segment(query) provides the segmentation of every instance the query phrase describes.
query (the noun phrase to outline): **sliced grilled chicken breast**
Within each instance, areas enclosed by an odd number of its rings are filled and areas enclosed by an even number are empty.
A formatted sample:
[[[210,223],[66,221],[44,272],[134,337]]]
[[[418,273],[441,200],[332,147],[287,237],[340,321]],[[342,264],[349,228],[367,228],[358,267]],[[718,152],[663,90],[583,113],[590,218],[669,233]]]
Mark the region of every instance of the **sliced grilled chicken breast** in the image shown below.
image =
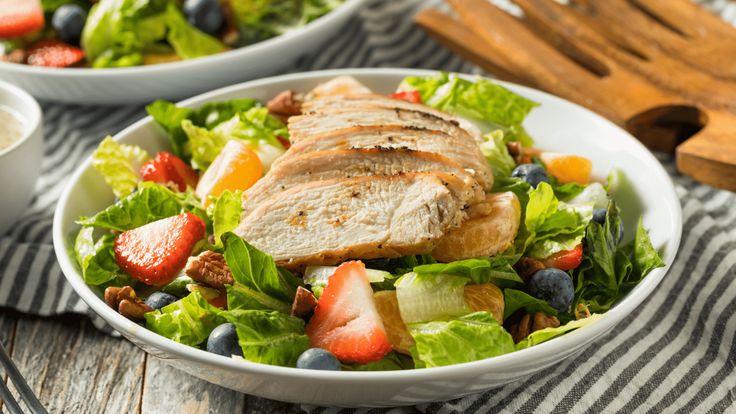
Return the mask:
[[[493,187],[493,176],[490,168],[479,147],[472,139],[460,139],[440,131],[397,126],[387,126],[377,125],[356,127],[324,133],[299,142],[294,143],[284,156],[274,163],[274,167],[292,157],[303,153],[330,150],[342,150],[356,148],[403,148],[425,152],[431,152],[443,155],[469,170],[484,189],[489,190]]]
[[[235,233],[270,255],[281,265],[293,269],[312,264],[334,264],[350,258],[366,259],[383,257],[387,258],[431,252],[447,231],[459,225],[467,217],[464,208],[474,195],[459,178],[445,173],[432,172],[404,174],[391,176],[373,176],[327,180],[301,184],[278,194],[261,203],[242,220]]]
[[[472,204],[483,200],[485,196],[483,190],[472,175],[455,162],[439,154],[406,149],[388,148],[373,148],[369,149],[356,149],[320,151],[287,157],[252,187],[243,194],[244,216],[265,200],[276,194],[303,183],[341,178],[377,175],[393,175],[404,173],[437,171],[444,172],[459,178],[474,195],[468,202]]]
[[[473,205],[468,211],[470,216],[460,227],[449,230],[432,252],[432,256],[439,261],[447,262],[481,256],[491,256],[502,252],[512,245],[519,229],[521,212],[518,199],[514,193],[510,192],[488,194],[484,202]]]

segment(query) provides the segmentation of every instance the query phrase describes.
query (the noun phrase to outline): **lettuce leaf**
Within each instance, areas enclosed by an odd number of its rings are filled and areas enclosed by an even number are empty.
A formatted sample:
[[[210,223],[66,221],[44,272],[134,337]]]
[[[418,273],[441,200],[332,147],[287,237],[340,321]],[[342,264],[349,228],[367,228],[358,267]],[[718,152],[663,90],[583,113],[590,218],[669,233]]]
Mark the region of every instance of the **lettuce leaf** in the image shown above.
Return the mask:
[[[474,361],[513,352],[515,348],[511,336],[493,317],[490,313],[483,311],[470,314],[451,320],[422,323],[408,324],[408,328],[416,343],[411,349],[416,368],[443,366]]]
[[[425,77],[406,77],[399,86],[400,90],[418,90],[424,103],[435,108],[458,115],[480,124],[480,129],[486,133],[501,128],[509,141],[520,140],[524,146],[531,146],[531,139],[521,125],[524,119],[533,108],[539,105],[519,95],[490,80],[479,78],[474,82],[463,79],[453,74],[443,72],[437,75]]]
[[[199,30],[188,22],[182,12],[173,3],[169,3],[166,12],[166,16],[168,31],[166,38],[171,45],[178,56],[184,59],[190,59],[219,53],[227,49],[225,45],[217,39]]]
[[[213,204],[212,216],[213,228],[213,232],[215,239],[216,245],[222,246],[221,236],[227,232],[234,230],[238,225],[240,221],[240,217],[242,210],[241,191],[232,192],[226,189],[217,199]]]
[[[197,109],[178,107],[173,103],[165,100],[157,100],[146,107],[147,111],[162,128],[169,134],[171,146],[174,154],[188,161],[191,154],[191,149],[187,148],[188,139],[182,127],[182,122],[187,119],[195,126],[202,127],[208,130],[213,128],[221,123],[231,119],[237,114],[261,104],[256,100],[252,99],[237,99],[225,101],[209,103]]]
[[[439,320],[466,314],[472,312],[464,300],[464,286],[470,281],[464,277],[442,274],[426,274],[408,273],[397,280],[395,286],[401,317],[406,323],[413,323]]]
[[[145,314],[146,328],[172,340],[191,346],[197,346],[204,342],[215,327],[225,322],[223,311],[209,304],[199,292],[193,292],[184,298],[162,308]]]
[[[519,309],[524,309],[527,313],[532,314],[536,312],[542,312],[556,317],[558,314],[557,310],[552,307],[544,300],[536,298],[522,291],[513,289],[504,289],[504,300],[505,304],[504,309],[504,320],[506,319]]]
[[[94,239],[94,228],[90,227],[83,227],[78,234],[75,241],[74,249],[76,259],[82,271],[83,278],[88,285],[95,286],[122,286],[130,283],[130,278],[125,273],[121,271],[115,259],[114,246],[114,241],[117,235],[110,233],[104,233],[96,242]]]
[[[494,178],[497,180],[502,177],[509,177],[516,166],[516,163],[509,153],[504,140],[504,134],[500,129],[487,134],[483,137],[485,141],[480,146],[481,151],[491,167],[493,172]]]
[[[414,267],[413,272],[420,274],[446,274],[467,277],[470,283],[475,284],[493,283],[501,287],[518,286],[524,283],[512,266],[518,260],[518,256],[507,256],[499,255],[499,256],[468,259],[446,263],[440,263],[423,265]]]
[[[232,272],[235,283],[232,288],[247,288],[239,290],[246,293],[247,298],[252,298],[251,292],[256,292],[260,300],[256,301],[263,306],[269,306],[273,309],[288,313],[296,291],[296,287],[300,282],[290,273],[280,271],[271,257],[258,250],[233,233],[227,232],[222,237],[225,259]],[[236,308],[247,308],[254,303],[241,296],[230,295],[236,291],[230,288],[228,296],[228,304]],[[262,298],[272,298],[272,302]],[[243,303],[239,303],[238,298],[242,299]]]
[[[589,317],[582,319],[571,321],[564,325],[554,328],[547,328],[536,331],[532,333],[518,343],[516,345],[516,350],[519,350],[527,348],[549,340],[568,332],[586,326],[603,318],[604,314],[591,314]]]
[[[411,359],[395,352],[390,352],[380,360],[365,364],[343,365],[343,370],[348,371],[389,371],[407,369],[413,369],[413,363]]]
[[[137,191],[120,200],[104,210],[91,217],[81,217],[78,223],[87,226],[92,226],[119,231],[124,231],[142,226],[149,223],[186,212],[191,212],[197,215],[207,223],[209,221],[204,212],[199,208],[200,202],[191,191],[181,193],[172,191],[162,185],[151,182],[141,182]]]
[[[85,0],[41,0],[41,4],[44,12],[47,13],[53,13],[55,10],[63,5],[69,4],[73,4],[81,7],[85,10],[89,10],[90,6],[90,2]]]
[[[239,139],[247,141],[252,149],[256,151],[265,167],[270,166],[271,162],[285,151],[277,136],[288,137],[288,131],[282,121],[269,114],[267,108],[254,107],[233,117],[229,120],[220,124],[211,130],[197,126],[188,120],[182,121],[182,128],[190,143],[192,158],[192,166],[203,171],[206,170],[230,139]],[[269,146],[278,150],[277,154],[265,157],[259,149],[264,146]]]
[[[248,310],[231,310],[222,314],[224,318],[235,325],[244,359],[254,362],[274,365],[296,367],[296,361],[300,354],[309,348],[309,339],[304,333],[304,321],[299,318],[272,311]]]
[[[664,263],[652,245],[641,220],[639,221],[634,239],[625,245],[619,246],[619,230],[621,223],[618,208],[612,200],[609,205],[604,225],[591,221],[586,229],[583,263],[572,273],[576,288],[575,304],[586,303],[592,312],[605,312],[619,299],[627,293],[643,279],[653,269],[664,266]]]
[[[99,145],[92,155],[92,163],[95,169],[102,175],[106,182],[111,188],[116,197],[122,198],[131,193],[136,187],[141,178],[139,172],[141,165],[150,159],[148,153],[140,147],[117,143],[108,135]]]

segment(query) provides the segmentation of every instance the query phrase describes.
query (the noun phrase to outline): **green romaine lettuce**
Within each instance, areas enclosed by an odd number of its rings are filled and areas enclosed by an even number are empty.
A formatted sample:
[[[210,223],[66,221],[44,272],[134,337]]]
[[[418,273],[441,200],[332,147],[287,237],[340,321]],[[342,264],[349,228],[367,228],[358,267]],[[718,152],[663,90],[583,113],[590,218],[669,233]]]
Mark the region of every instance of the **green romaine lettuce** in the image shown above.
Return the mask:
[[[78,234],[76,238],[74,247],[76,259],[81,269],[85,283],[92,286],[121,286],[129,282],[130,278],[121,271],[115,259],[114,246],[114,241],[117,235],[110,233],[104,233],[96,242],[94,239],[94,228],[90,227],[83,227]]]
[[[538,344],[544,342],[568,332],[586,326],[603,318],[604,314],[593,314],[586,318],[571,321],[564,325],[554,328],[547,328],[536,331],[532,333],[518,343],[516,345],[516,350],[524,349]]]
[[[417,368],[444,366],[449,365],[474,361],[513,352],[515,348],[511,336],[493,317],[490,313],[483,311],[470,314],[451,320],[412,324],[408,325],[409,330],[415,341],[415,346],[411,348],[412,355]]]
[[[171,45],[178,56],[184,59],[190,59],[220,53],[226,49],[224,44],[217,39],[199,30],[188,22],[183,14],[175,4],[169,2],[166,12],[168,31],[166,38]]]
[[[231,310],[222,314],[224,318],[235,325],[244,359],[254,362],[274,365],[294,367],[300,354],[309,348],[309,339],[304,333],[304,320],[274,311],[248,310]]]
[[[517,286],[523,283],[522,279],[518,275],[512,266],[518,260],[518,256],[507,256],[499,255],[499,256],[468,259],[446,263],[440,263],[423,265],[414,267],[413,272],[420,274],[446,274],[465,277],[469,279],[469,283],[476,284],[493,283],[500,287]]]
[[[524,309],[527,313],[532,314],[536,312],[542,312],[556,317],[558,314],[557,310],[553,308],[544,300],[536,298],[522,291],[513,289],[504,289],[504,300],[505,304],[504,309],[504,320],[506,319],[519,309]]]
[[[197,346],[204,342],[215,327],[225,322],[223,311],[209,304],[199,292],[193,292],[184,298],[162,308],[145,314],[146,328],[165,337],[180,343],[192,346]]]
[[[365,364],[343,365],[343,370],[348,371],[389,371],[407,369],[413,369],[413,361],[409,358],[394,352],[390,352],[380,360]]]
[[[269,303],[273,303],[272,309],[288,312],[296,292],[299,280],[289,273],[280,271],[271,257],[258,250],[236,235],[229,232],[222,236],[224,247],[224,254],[226,262],[230,268],[235,282],[233,289],[240,286],[249,290],[239,289],[246,293],[248,298],[257,297],[262,299],[256,301],[265,306]],[[245,299],[246,298],[228,294],[228,301],[229,307],[232,301],[233,308],[247,308],[253,302],[238,303],[237,298]],[[266,301],[264,297],[272,298],[273,302]],[[258,292],[255,296],[249,292]]]
[[[120,198],[124,197],[131,193],[136,187],[140,179],[139,170],[142,164],[146,162],[149,158],[148,153],[139,147],[131,145],[120,144],[116,142],[108,135],[99,145],[92,155],[92,163],[95,169],[101,174],[116,196]]]
[[[401,318],[407,323],[413,323],[439,320],[466,314],[472,312],[464,300],[464,286],[470,281],[464,277],[441,274],[425,274],[409,273],[396,280],[396,292]]]
[[[87,226],[94,226],[119,231],[126,231],[165,218],[177,215],[186,212],[191,212],[197,215],[207,223],[209,221],[204,212],[199,208],[200,202],[191,191],[181,193],[172,191],[162,185],[151,182],[141,182],[137,191],[131,194],[91,217],[81,217],[78,223]]]
[[[496,130],[483,136],[485,142],[480,145],[481,152],[487,160],[492,169],[494,176],[496,180],[503,177],[509,177],[516,166],[516,163],[509,153],[504,140],[504,133],[500,130]]]
[[[227,232],[234,230],[238,225],[240,221],[240,217],[242,210],[241,191],[232,192],[229,190],[224,190],[213,204],[212,217],[213,229],[216,245],[222,246],[221,236]]]
[[[422,77],[406,77],[398,89],[403,90],[418,90],[424,103],[435,108],[455,114],[480,124],[481,130],[487,132],[497,129],[502,129],[508,141],[521,140],[524,146],[531,146],[531,140],[524,130],[521,124],[529,112],[538,104],[515,93],[492,81],[479,78],[474,82],[463,79],[455,75],[444,72],[434,76]]]
[[[197,109],[178,107],[173,103],[165,100],[157,100],[146,107],[147,111],[154,119],[168,133],[174,154],[188,161],[192,151],[187,145],[188,139],[182,127],[182,121],[187,120],[191,121],[192,125],[204,128],[208,130],[213,128],[221,123],[229,120],[242,111],[246,111],[261,104],[256,100],[252,99],[237,99],[225,101],[209,103]]]
[[[90,2],[85,0],[41,0],[41,4],[44,12],[47,13],[53,13],[55,10],[63,5],[69,4],[73,4],[81,7],[85,10],[89,10],[90,6]]]

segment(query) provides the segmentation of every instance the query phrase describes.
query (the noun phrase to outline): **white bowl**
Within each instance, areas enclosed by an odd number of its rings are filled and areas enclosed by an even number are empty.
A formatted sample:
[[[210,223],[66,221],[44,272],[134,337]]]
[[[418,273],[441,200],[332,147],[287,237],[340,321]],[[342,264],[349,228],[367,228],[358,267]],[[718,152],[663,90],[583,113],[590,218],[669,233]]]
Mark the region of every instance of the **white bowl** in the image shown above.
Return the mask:
[[[80,215],[91,215],[113,202],[113,195],[87,160],[75,173],[60,200],[55,214],[53,234],[56,253],[65,275],[76,291],[97,313],[127,338],[151,354],[188,373],[228,388],[271,399],[319,405],[354,406],[393,406],[448,399],[479,392],[515,381],[559,362],[582,349],[630,314],[653,290],[661,280],[675,257],[681,234],[681,210],[670,179],[657,160],[633,137],[607,120],[577,105],[539,91],[511,84],[504,84],[514,91],[542,104],[529,115],[525,125],[540,147],[583,155],[592,159],[596,176],[603,177],[614,167],[622,170],[630,180],[631,186],[623,185],[616,195],[624,210],[629,225],[635,225],[636,217],[641,214],[654,244],[662,253],[667,266],[653,271],[600,321],[534,347],[489,359],[446,367],[388,372],[329,372],[280,367],[234,360],[176,343],[131,322],[106,305],[99,295],[84,283],[75,262],[68,253],[78,226],[73,223]],[[393,90],[402,78],[409,75],[427,75],[435,72],[403,69],[347,69],[296,74],[254,81],[217,90],[183,102],[185,106],[196,107],[210,101],[248,97],[265,100],[286,88],[305,92],[319,83],[339,75],[353,75],[377,92],[387,93]],[[139,145],[152,152],[167,148],[164,132],[148,117],[130,126],[115,137],[118,141]]]
[[[288,68],[299,56],[314,52],[339,30],[357,10],[364,0],[347,0],[342,5],[311,23],[274,38],[230,51],[205,57],[177,62],[125,68],[94,69],[88,68],[48,68],[4,62],[0,62],[0,78],[24,88],[38,99],[68,102],[79,104],[120,104],[148,102],[157,99],[181,99],[219,87],[262,76],[269,75]]]
[[[0,81],[0,107],[9,108],[11,112],[20,119],[23,129],[23,135],[8,147],[0,150],[0,176],[4,182],[0,186],[0,236],[8,230],[24,212],[33,195],[36,182],[39,176],[43,147],[42,113],[38,104],[28,93],[13,85]]]

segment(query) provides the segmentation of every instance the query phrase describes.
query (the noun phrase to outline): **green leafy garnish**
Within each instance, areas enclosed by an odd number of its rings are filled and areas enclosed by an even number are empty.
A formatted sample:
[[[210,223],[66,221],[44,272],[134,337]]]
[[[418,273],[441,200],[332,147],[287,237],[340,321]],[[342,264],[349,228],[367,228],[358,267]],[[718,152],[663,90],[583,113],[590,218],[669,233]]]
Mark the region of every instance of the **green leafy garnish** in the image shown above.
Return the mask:
[[[557,310],[550,306],[545,300],[539,299],[519,290],[511,289],[504,289],[504,300],[505,304],[504,309],[504,320],[506,319],[519,309],[522,309],[530,314],[537,312],[542,312],[556,317],[558,314]]]
[[[92,163],[95,169],[101,174],[116,196],[120,198],[124,197],[131,193],[136,187],[140,179],[139,170],[142,164],[148,160],[149,156],[146,151],[136,146],[116,143],[109,135],[99,145],[92,155]]]
[[[585,318],[571,321],[564,325],[554,328],[546,328],[533,332],[525,338],[516,344],[516,350],[520,350],[547,341],[570,331],[586,326],[603,318],[604,315],[600,314],[593,314]]]
[[[197,346],[205,341],[213,329],[225,321],[222,315],[223,311],[209,304],[199,292],[193,292],[184,298],[162,308],[145,314],[146,325],[148,329],[174,341],[193,346]]]
[[[215,54],[226,50],[225,46],[217,39],[189,24],[184,15],[175,4],[169,2],[166,12],[166,16],[168,31],[166,38],[171,45],[178,56],[184,59],[190,59]]]
[[[523,283],[522,279],[518,275],[512,266],[518,260],[518,256],[507,256],[500,255],[492,257],[487,257],[468,259],[446,263],[440,263],[424,265],[414,267],[413,271],[419,274],[446,274],[467,277],[470,283],[476,284],[493,283],[500,287],[517,286]]]
[[[222,314],[224,318],[235,325],[244,359],[254,362],[282,366],[296,366],[296,361],[300,354],[309,348],[309,339],[304,333],[304,321],[298,318],[287,315],[280,312],[255,310],[231,310]]]
[[[213,229],[216,245],[222,245],[221,239],[222,235],[235,229],[238,225],[240,221],[240,217],[242,210],[241,191],[235,191],[225,190],[217,199],[213,205],[212,215]]]
[[[76,238],[74,248],[76,260],[80,266],[85,283],[92,286],[113,286],[111,285],[121,286],[129,282],[130,278],[121,271],[115,259],[114,246],[114,241],[117,235],[110,233],[105,233],[98,240],[94,240],[94,227],[83,227],[78,234]]]

